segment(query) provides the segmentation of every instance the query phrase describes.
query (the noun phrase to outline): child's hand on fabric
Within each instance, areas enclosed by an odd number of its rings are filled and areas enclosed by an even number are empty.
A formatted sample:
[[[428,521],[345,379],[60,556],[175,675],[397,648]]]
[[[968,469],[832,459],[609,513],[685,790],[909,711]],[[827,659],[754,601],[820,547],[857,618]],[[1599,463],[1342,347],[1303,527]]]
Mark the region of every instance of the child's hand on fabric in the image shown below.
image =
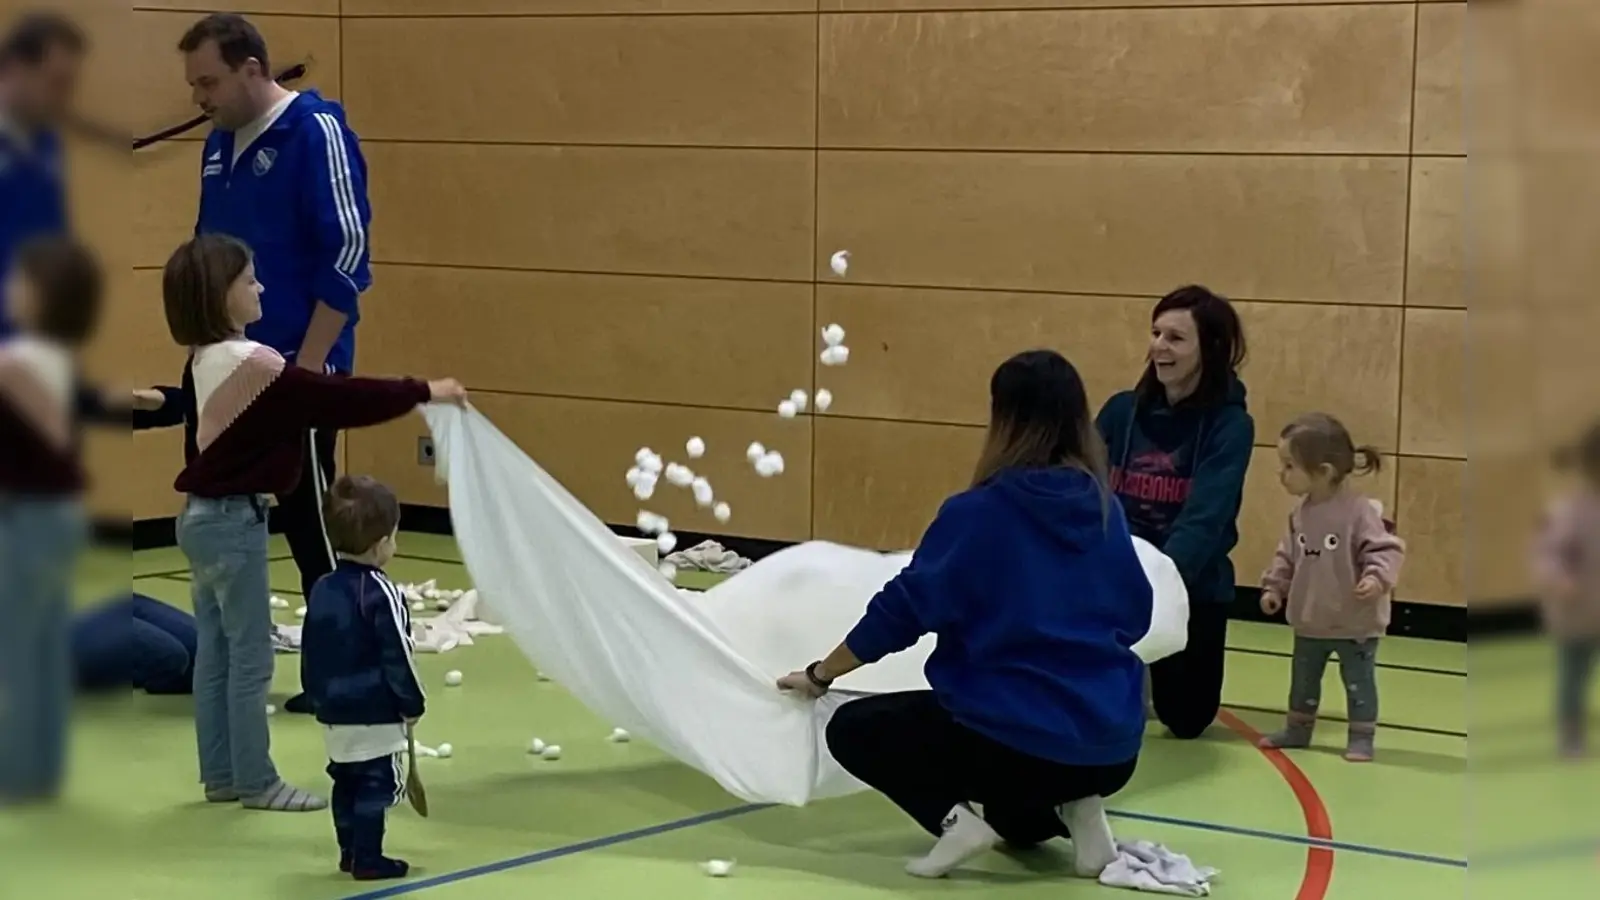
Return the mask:
[[[1374,576],[1369,575],[1362,578],[1356,586],[1355,591],[1356,599],[1362,602],[1371,602],[1380,598],[1384,592],[1383,584]]]
[[[1282,598],[1271,592],[1267,591],[1263,591],[1260,600],[1260,606],[1263,613],[1270,616],[1277,615],[1283,608],[1284,604]]]
[[[141,411],[153,411],[161,409],[165,403],[165,397],[161,391],[150,389],[138,389],[133,391],[133,409]]]
[[[451,378],[432,381],[429,385],[431,393],[430,403],[451,403],[464,406],[467,400],[467,393],[465,388],[458,380]]]

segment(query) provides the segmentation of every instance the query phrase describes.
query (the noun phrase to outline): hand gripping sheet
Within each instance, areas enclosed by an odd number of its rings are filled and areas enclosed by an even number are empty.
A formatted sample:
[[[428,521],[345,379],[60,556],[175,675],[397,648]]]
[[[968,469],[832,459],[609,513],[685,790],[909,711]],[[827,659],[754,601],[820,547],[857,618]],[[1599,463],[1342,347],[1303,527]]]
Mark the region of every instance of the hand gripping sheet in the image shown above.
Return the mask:
[[[467,568],[480,595],[530,660],[599,716],[705,774],[745,801],[797,805],[862,789],[828,754],[823,736],[826,722],[838,705],[864,693],[927,689],[922,667],[935,642],[931,636],[914,648],[842,679],[834,693],[817,704],[782,695],[774,687],[776,678],[831,650],[861,615],[872,595],[910,561],[910,553],[884,554],[822,542],[800,544],[769,556],[704,594],[679,591],[476,410],[444,406],[424,408],[435,441],[438,476],[447,485],[453,526]],[[1154,625],[1135,650],[1149,662],[1181,650],[1186,642],[1188,599],[1173,562],[1142,541],[1138,552],[1156,589]]]

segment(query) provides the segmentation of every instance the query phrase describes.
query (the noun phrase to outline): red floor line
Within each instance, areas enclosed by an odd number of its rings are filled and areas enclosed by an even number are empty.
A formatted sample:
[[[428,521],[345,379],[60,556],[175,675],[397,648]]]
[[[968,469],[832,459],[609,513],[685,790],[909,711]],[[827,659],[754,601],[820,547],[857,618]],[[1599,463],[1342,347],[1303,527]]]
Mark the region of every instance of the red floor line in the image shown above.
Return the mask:
[[[1286,754],[1279,750],[1258,748],[1259,752],[1276,768],[1294,794],[1302,810],[1308,837],[1332,841],[1333,835],[1329,813],[1320,795],[1308,777]],[[1307,853],[1304,874],[1294,900],[1324,900],[1330,887],[1333,872],[1334,852],[1327,847],[1309,847]],[[1221,710],[1218,719],[1231,730],[1254,745],[1258,745],[1262,735],[1229,710]]]

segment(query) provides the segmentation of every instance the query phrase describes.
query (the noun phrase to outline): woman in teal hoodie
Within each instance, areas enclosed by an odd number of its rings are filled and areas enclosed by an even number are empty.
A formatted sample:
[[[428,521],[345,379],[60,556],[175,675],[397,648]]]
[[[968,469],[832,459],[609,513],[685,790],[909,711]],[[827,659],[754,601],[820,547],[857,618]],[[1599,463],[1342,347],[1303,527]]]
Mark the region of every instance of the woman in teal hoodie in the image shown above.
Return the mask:
[[[1122,514],[1107,488],[1104,447],[1093,427],[1083,383],[1069,362],[1052,351],[1032,351],[1002,363],[991,380],[991,422],[971,488],[946,500],[907,565],[871,602],[857,625],[830,655],[779,681],[779,688],[813,698],[823,696],[835,679],[914,645],[927,633],[938,637],[925,669],[930,690],[856,699],[841,706],[827,728],[827,745],[836,761],[862,782],[882,792],[939,840],[931,852],[906,867],[913,876],[939,877],[999,842],[1026,846],[1071,833],[1078,873],[1094,877],[1117,856],[1100,798],[1119,792],[1134,773],[1144,730],[1142,695],[1143,664],[1131,647],[1149,631],[1154,596]]]
[[[1238,542],[1237,519],[1254,442],[1254,425],[1246,404],[1246,390],[1237,373],[1247,354],[1241,322],[1230,302],[1201,286],[1184,286],[1161,299],[1153,311],[1147,366],[1136,388],[1110,397],[1097,417],[1096,426],[1108,446],[1111,483],[1135,535],[1153,544],[1174,561],[1189,592],[1190,612],[1187,649],[1150,666],[1151,700],[1157,718],[1179,739],[1195,739],[1213,722],[1221,706],[1228,613],[1235,589],[1234,569],[1228,555]]]

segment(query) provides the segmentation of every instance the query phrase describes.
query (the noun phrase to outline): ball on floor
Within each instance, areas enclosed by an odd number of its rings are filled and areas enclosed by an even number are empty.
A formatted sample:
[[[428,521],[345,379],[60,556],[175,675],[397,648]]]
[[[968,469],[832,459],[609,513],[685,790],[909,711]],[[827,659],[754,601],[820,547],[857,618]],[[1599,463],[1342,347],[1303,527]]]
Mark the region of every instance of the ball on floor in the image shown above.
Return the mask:
[[[559,760],[562,755],[562,748],[558,745],[548,745],[539,753],[544,760],[551,761]]]
[[[461,671],[457,670],[450,670],[445,675],[444,679],[447,686],[458,686],[462,683],[463,675]]]

